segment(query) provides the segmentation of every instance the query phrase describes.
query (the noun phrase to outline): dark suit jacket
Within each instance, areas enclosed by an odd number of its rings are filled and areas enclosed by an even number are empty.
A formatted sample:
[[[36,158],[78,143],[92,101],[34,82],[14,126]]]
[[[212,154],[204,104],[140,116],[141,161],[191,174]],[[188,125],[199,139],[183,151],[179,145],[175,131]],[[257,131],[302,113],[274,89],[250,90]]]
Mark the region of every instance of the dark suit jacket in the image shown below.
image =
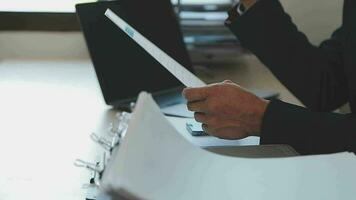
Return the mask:
[[[255,54],[289,90],[305,104],[307,108],[303,108],[279,101],[272,101],[268,107],[264,117],[261,138],[261,144],[289,144],[302,154],[312,154],[348,151],[356,152],[356,114],[336,114],[330,112],[349,101],[353,112],[356,113],[356,0],[345,0],[342,26],[334,32],[331,39],[325,41],[318,47],[312,45],[303,33],[299,31],[283,8],[278,0],[261,0],[244,14],[233,21],[228,26],[241,42],[243,46]]]

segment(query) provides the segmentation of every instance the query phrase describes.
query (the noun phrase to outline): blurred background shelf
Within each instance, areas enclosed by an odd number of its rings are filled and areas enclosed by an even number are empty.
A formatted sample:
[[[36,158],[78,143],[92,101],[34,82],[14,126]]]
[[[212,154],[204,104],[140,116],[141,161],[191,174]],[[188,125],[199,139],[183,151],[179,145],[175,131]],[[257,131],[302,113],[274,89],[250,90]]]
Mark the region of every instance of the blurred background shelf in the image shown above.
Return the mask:
[[[201,64],[214,62],[229,63],[233,62],[236,56],[243,51],[238,40],[229,30],[225,25],[225,21],[228,16],[227,12],[233,5],[237,3],[235,0],[206,0],[202,1],[192,0],[172,0],[184,36],[184,40],[191,55],[192,61],[196,64]]]

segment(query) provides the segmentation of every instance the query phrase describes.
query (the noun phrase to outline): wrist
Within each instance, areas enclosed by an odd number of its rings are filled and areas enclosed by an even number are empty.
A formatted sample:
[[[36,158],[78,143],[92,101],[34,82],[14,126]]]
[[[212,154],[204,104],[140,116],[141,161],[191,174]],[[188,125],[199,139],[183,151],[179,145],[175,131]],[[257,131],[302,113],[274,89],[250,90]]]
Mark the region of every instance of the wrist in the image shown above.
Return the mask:
[[[265,113],[270,102],[269,100],[261,99],[261,101],[256,108],[255,115],[256,125],[255,129],[251,135],[252,136],[260,136],[260,134],[262,126]]]

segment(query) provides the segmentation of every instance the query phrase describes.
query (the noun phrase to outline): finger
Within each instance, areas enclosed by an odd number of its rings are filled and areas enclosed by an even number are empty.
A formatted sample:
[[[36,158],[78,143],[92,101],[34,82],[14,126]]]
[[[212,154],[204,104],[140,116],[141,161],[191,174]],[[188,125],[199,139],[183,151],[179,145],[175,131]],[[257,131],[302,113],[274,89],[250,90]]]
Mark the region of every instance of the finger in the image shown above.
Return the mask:
[[[208,97],[208,93],[209,89],[208,87],[201,87],[197,88],[185,88],[183,91],[183,95],[189,102],[194,101],[200,101],[204,100]]]
[[[202,124],[202,128],[205,133],[213,136],[213,132],[214,133],[212,129],[206,124]]]
[[[214,135],[216,137],[221,138],[219,139],[224,139],[233,140],[246,138],[248,135],[248,133],[244,130],[241,128],[237,127],[233,126],[235,127],[226,127],[219,129],[215,130]]]
[[[209,131],[208,126],[207,124],[202,124],[202,128],[205,133],[210,135]]]
[[[208,124],[209,118],[206,114],[197,112],[195,114],[194,112],[194,117],[196,121],[204,124]]]
[[[207,111],[207,106],[205,101],[198,101],[194,102],[188,102],[187,105],[188,110],[194,112],[198,112],[203,113]]]
[[[226,80],[222,83],[234,83],[230,80]]]
[[[200,113],[196,112],[194,115],[195,120],[200,123],[208,125],[210,128],[215,127],[213,128],[218,128],[222,126],[222,121],[217,118],[215,118],[217,117],[208,113]]]

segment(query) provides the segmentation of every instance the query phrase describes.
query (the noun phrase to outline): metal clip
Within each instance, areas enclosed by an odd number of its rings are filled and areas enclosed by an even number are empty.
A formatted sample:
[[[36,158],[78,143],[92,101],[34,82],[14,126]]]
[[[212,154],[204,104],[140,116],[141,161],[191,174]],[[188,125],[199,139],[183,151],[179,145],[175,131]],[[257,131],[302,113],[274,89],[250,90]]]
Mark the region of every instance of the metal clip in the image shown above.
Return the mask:
[[[123,137],[124,137],[125,134],[129,124],[130,118],[131,117],[130,113],[124,112],[120,112],[122,113],[117,113],[116,116],[118,122],[117,131],[118,134],[120,139]]]
[[[80,159],[76,159],[74,163],[75,166],[78,167],[85,168],[92,172],[92,175],[90,179],[90,182],[82,185],[83,190],[84,189],[86,189],[89,191],[96,190],[100,185],[100,180],[103,170],[104,172],[104,167],[100,167],[100,162],[98,162],[95,164],[84,161]]]
[[[111,151],[111,150],[113,147],[112,142],[111,142],[108,140],[102,137],[99,137],[97,134],[93,133],[90,136],[90,137],[94,142],[98,144],[103,148],[106,150]]]
[[[130,105],[130,111],[133,112],[135,108],[136,104],[135,102],[131,102]]]
[[[120,141],[123,136],[124,136],[127,129],[130,118],[130,114],[126,112],[118,112],[116,115],[116,119],[114,122],[110,123],[109,130],[109,131],[113,137],[113,143],[112,141],[113,146],[116,146]]]
[[[95,164],[84,161],[80,159],[76,159],[74,162],[74,164],[76,167],[85,168],[89,170],[90,171],[95,172],[100,174],[100,172],[101,174],[103,170],[99,165],[99,163]]]

